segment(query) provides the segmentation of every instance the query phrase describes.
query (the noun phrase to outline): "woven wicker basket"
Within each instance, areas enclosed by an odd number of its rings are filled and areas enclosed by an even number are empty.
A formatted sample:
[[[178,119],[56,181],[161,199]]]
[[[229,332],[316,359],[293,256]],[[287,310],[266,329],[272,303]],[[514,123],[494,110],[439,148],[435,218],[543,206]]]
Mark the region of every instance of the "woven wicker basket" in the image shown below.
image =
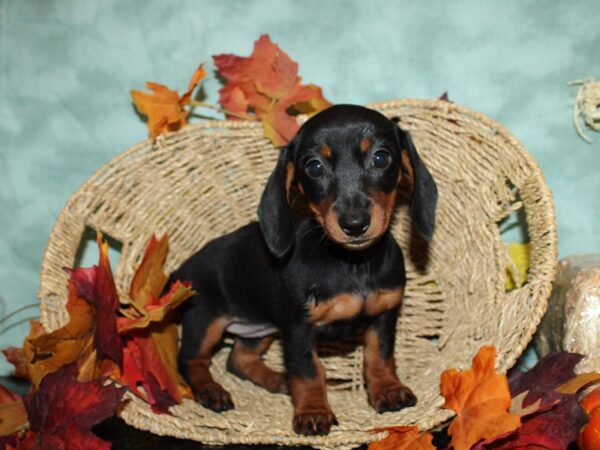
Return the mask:
[[[322,357],[331,384],[328,397],[340,423],[327,437],[296,436],[291,430],[292,406],[288,396],[271,394],[226,372],[227,346],[213,359],[212,374],[231,392],[237,408],[222,414],[212,412],[189,400],[172,409],[173,415],[155,415],[143,401],[133,396],[120,415],[133,426],[156,433],[197,440],[209,444],[250,443],[303,444],[321,448],[350,448],[384,436],[368,430],[399,424],[414,424],[428,430],[450,418],[452,413],[440,408],[443,402],[439,392],[439,374],[448,367],[465,369],[481,345],[492,344],[498,348],[498,369],[503,372],[513,365],[531,338],[545,310],[556,267],[556,229],[552,199],[539,168],[517,140],[496,122],[458,105],[440,101],[406,100],[370,105],[384,114],[401,117],[401,126],[410,131],[422,157],[435,178],[440,192],[436,232],[429,248],[429,260],[425,268],[407,255],[408,284],[398,328],[396,350],[400,376],[420,398],[417,406],[394,413],[378,414],[368,406],[362,383],[362,348]],[[257,202],[278,153],[263,137],[262,127],[256,123],[222,121],[188,126],[157,141],[143,141],[103,166],[69,200],[52,231],[43,260],[40,291],[42,321],[49,330],[65,324],[66,276],[61,267],[72,266],[86,226],[98,229],[122,243],[122,250],[114,275],[119,290],[125,293],[151,233],[169,233],[171,248],[166,270],[172,270],[209,240],[255,219]],[[510,265],[505,243],[500,238],[498,223],[519,208],[524,208],[531,245],[529,280],[523,287],[505,293],[506,268]],[[406,255],[415,254],[406,207],[400,207],[392,230]],[[281,349],[277,341],[266,357],[268,364],[281,368]]]

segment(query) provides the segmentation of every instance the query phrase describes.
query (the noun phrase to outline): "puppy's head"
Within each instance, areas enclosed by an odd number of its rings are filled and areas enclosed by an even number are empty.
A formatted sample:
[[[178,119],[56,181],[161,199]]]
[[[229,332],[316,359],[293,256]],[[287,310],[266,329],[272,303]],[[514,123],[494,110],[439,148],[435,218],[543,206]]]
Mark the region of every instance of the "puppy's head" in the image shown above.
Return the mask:
[[[434,230],[437,192],[433,179],[421,160],[408,133],[403,131],[392,121],[376,111],[354,105],[336,105],[315,115],[304,124],[287,147],[282,149],[276,166],[268,181],[260,201],[258,212],[259,222],[267,244],[272,253],[281,258],[292,246],[294,237],[293,220],[289,200],[290,188],[294,183],[305,197],[310,208],[330,240],[350,250],[363,250],[378,240],[387,230],[393,217],[398,187],[405,177],[409,178],[412,187],[411,202],[411,217],[417,228],[428,241]]]

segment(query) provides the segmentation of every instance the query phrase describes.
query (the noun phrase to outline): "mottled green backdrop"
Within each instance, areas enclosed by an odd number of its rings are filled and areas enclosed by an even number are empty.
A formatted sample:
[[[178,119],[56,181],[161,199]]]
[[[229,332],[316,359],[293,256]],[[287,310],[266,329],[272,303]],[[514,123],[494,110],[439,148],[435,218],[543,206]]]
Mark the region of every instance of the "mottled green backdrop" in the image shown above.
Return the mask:
[[[0,316],[36,300],[39,265],[45,242],[55,220],[71,193],[98,167],[148,134],[132,107],[128,90],[142,88],[146,80],[158,81],[183,91],[198,63],[218,53],[249,54],[258,35],[266,33],[298,62],[304,81],[319,84],[330,101],[364,103],[407,97],[434,98],[448,90],[451,99],[500,121],[520,139],[539,162],[554,193],[558,215],[560,256],[600,250],[600,134],[593,135],[595,144],[585,144],[575,133],[570,119],[574,91],[566,82],[588,76],[600,77],[600,4],[596,1],[562,2],[538,1],[323,1],[283,0],[263,1],[233,0],[198,1],[130,0],[0,0]],[[0,335],[0,348],[20,344],[29,326],[21,324]],[[219,85],[209,64],[209,76],[204,86],[208,101],[216,102]],[[0,325],[0,329],[37,312],[33,308]]]

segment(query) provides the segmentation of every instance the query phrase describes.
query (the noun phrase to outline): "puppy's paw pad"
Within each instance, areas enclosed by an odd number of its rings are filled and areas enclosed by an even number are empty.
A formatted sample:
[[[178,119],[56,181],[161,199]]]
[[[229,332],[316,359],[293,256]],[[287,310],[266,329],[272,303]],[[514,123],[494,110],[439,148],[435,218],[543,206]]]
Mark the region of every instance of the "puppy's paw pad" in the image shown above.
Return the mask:
[[[413,392],[407,387],[402,385],[388,389],[383,390],[374,395],[371,400],[371,404],[377,412],[382,413],[390,411],[397,411],[407,407],[410,407],[416,405],[417,399]]]
[[[215,383],[205,385],[201,388],[196,390],[196,398],[203,406],[216,412],[223,412],[234,408],[234,404],[229,393],[220,385]]]
[[[339,424],[334,414],[329,412],[313,412],[311,413],[300,413],[295,415],[293,421],[293,426],[294,430],[297,434],[308,435],[326,435],[330,433],[331,426]]]

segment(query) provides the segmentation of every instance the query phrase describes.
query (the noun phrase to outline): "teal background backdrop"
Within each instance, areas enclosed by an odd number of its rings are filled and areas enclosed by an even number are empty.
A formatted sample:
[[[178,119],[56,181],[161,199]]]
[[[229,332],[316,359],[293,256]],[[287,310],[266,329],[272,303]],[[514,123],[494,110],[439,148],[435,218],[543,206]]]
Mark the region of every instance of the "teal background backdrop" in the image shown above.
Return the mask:
[[[570,120],[575,89],[566,85],[568,81],[589,76],[600,77],[600,51],[599,3],[595,1],[562,2],[406,1],[275,0],[267,1],[227,0],[204,1],[62,0],[0,0],[0,317],[36,300],[39,266],[48,234],[67,199],[91,173],[111,158],[147,136],[147,128],[133,110],[129,89],[143,89],[146,80],[158,81],[182,92],[199,62],[206,61],[209,75],[203,86],[209,102],[216,103],[219,84],[212,71],[211,56],[222,52],[248,56],[258,35],[266,33],[299,64],[303,81],[319,84],[330,102],[366,103],[406,97],[435,99],[448,90],[451,100],[482,112],[505,125],[533,153],[554,193],[559,229],[559,256],[600,250],[600,134],[589,132],[595,143],[589,145],[578,137]],[[21,344],[29,326],[24,322],[0,334],[0,348]],[[38,312],[31,308],[1,325],[0,330]],[[2,361],[0,371],[6,373],[10,367]]]

